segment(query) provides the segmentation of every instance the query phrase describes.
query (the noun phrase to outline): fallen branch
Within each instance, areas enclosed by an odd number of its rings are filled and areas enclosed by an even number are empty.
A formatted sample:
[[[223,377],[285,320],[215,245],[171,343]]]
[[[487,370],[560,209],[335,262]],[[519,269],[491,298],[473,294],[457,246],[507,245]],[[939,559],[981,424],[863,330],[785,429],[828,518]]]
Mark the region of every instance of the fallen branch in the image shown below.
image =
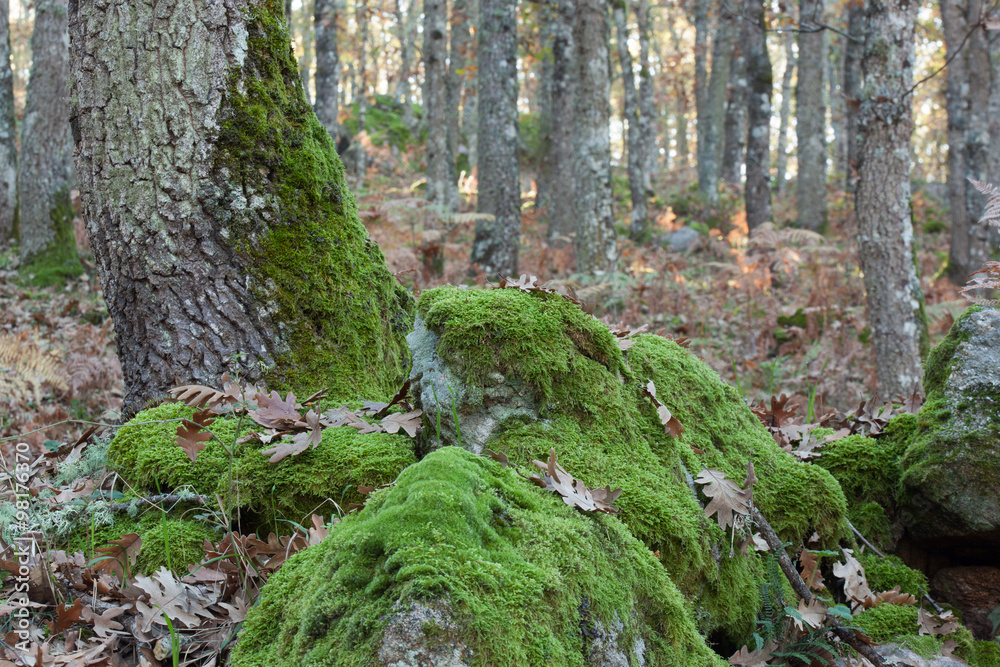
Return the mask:
[[[192,495],[184,496],[177,494],[159,494],[151,496],[136,498],[127,502],[112,504],[108,508],[114,512],[126,512],[132,507],[140,503],[146,503],[150,505],[154,505],[162,503],[173,504],[181,502],[192,502],[203,505],[207,504],[207,497],[199,495]]]
[[[797,595],[808,604],[814,597],[787,554],[783,543],[778,537],[774,530],[756,507],[751,505],[751,516],[771,551],[777,559],[780,567]],[[889,663],[869,645],[860,640],[854,632],[840,624],[836,618],[827,613],[826,622],[832,632],[870,662],[877,667],[904,667],[896,663]]]

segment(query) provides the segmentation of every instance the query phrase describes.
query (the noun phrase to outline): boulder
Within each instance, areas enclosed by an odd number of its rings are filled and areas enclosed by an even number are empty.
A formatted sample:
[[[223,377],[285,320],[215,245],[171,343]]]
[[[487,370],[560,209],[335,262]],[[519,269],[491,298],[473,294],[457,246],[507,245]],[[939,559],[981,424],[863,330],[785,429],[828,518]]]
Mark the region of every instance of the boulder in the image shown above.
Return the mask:
[[[685,252],[693,246],[697,241],[699,237],[698,231],[690,227],[684,226],[678,230],[665,235],[662,239],[661,244],[676,252]]]
[[[931,582],[932,590],[937,597],[948,600],[961,611],[963,623],[978,639],[990,639],[996,635],[992,614],[1000,605],[1000,568],[989,566],[957,566],[943,568],[937,572]]]

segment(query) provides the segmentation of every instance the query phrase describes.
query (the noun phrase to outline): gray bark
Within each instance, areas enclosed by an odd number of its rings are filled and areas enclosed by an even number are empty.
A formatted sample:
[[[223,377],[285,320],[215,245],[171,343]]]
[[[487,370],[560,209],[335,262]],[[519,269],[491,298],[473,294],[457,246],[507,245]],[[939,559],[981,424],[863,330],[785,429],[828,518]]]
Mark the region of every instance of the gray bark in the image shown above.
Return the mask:
[[[467,129],[462,117],[462,109],[464,104],[466,84],[468,77],[467,69],[472,53],[472,35],[470,31],[471,25],[467,0],[453,0],[451,16],[450,40],[449,75],[448,81],[449,89],[448,95],[449,113],[448,123],[449,143],[453,158],[457,158],[463,144],[462,136]]]
[[[708,91],[709,84],[707,65],[709,0],[695,0],[693,20],[695,28],[695,45],[694,49],[695,71],[694,87],[697,125],[697,139],[696,154],[699,191],[711,204],[717,202],[718,194],[711,171],[714,161],[708,152],[711,127],[711,110]]]
[[[19,188],[22,274],[35,274],[36,280],[47,283],[59,282],[62,278],[82,273],[72,228],[74,213],[70,200],[70,190],[72,178],[72,143],[69,120],[70,116],[68,81],[70,73],[66,0],[44,0],[36,5],[35,25],[31,40],[33,59],[22,130]]]
[[[622,71],[624,98],[623,110],[627,128],[627,169],[631,194],[630,235],[634,240],[642,240],[648,234],[646,195],[644,168],[645,158],[640,125],[638,101],[632,58],[628,48],[627,14],[624,0],[615,0],[612,13],[616,28],[618,57]]]
[[[749,82],[746,61],[747,63],[746,45],[743,41],[747,21],[745,18],[740,29],[741,43],[736,45],[732,52],[732,62],[729,69],[729,97],[726,103],[724,127],[724,144],[722,156],[722,181],[731,184],[739,184],[741,180],[747,134],[747,114],[749,99]]]
[[[766,42],[766,20],[764,0],[746,0],[744,7],[743,43],[746,49],[746,64],[748,84],[748,123],[746,161],[746,185],[745,194],[747,222],[750,231],[772,219],[770,173],[770,136],[771,102],[773,84],[771,64]]]
[[[517,21],[516,0],[482,0],[480,24],[478,34],[478,92],[483,102],[479,117],[479,188],[477,211],[493,215],[493,220],[478,220],[470,261],[477,264],[489,275],[517,276],[521,221],[518,152],[518,134]]]
[[[478,130],[479,126],[478,83],[478,76],[473,76],[466,80],[465,100],[462,115],[462,126],[468,149],[468,156],[470,171],[476,171],[478,163]],[[475,28],[479,25],[480,7],[479,0],[468,0],[467,10],[469,14],[471,27]],[[478,61],[478,54],[473,52],[470,57],[470,64],[475,65]]]
[[[823,21],[823,0],[800,0],[800,25],[802,31],[798,33],[798,82],[796,91],[797,139],[798,174],[796,191],[799,227],[816,230],[825,227],[827,218],[826,195],[826,168],[827,152],[825,132],[824,78],[826,61],[826,44],[823,32],[816,23]]]
[[[990,128],[991,145],[990,158],[989,178],[991,182],[996,183],[1000,182],[1000,30],[992,30],[987,33],[989,46],[992,80],[988,115],[991,121]],[[993,16],[996,20],[1000,20],[1000,9],[993,9]]]
[[[577,0],[574,39],[577,49],[577,89],[575,115],[576,180],[576,250],[578,271],[585,273],[612,269],[617,259],[617,239],[612,207],[611,158],[609,123],[610,113],[610,78],[608,8],[603,0]]]
[[[314,98],[311,92],[311,75],[313,56],[313,42],[314,34],[310,33],[308,18],[303,19],[303,44],[302,55],[299,62],[300,70],[300,75],[306,99],[311,102]],[[307,3],[304,3],[303,11],[308,9]],[[310,13],[305,13],[306,17],[310,16]],[[313,7],[313,15],[315,12],[315,7]]]
[[[855,192],[857,177],[857,164],[859,147],[858,140],[858,111],[862,95],[861,62],[867,28],[865,0],[848,0],[848,25],[847,32],[855,39],[847,40],[845,47],[844,69],[845,125],[845,140],[847,155],[847,161],[845,175],[845,189],[849,192]]]
[[[544,7],[551,59],[547,64],[548,85],[545,114],[547,130],[547,151],[539,171],[538,186],[541,207],[545,208],[548,223],[547,238],[550,245],[561,247],[570,242],[575,231],[575,171],[574,120],[576,97],[576,48],[573,35],[575,4],[573,0],[549,0]]]
[[[640,64],[638,90],[639,118],[641,142],[645,163],[643,167],[644,186],[648,196],[652,191],[652,182],[657,172],[659,152],[657,146],[657,112],[655,100],[654,86],[650,60],[650,26],[649,0],[638,0],[636,16],[638,25],[640,52],[639,58]]]
[[[830,122],[833,132],[832,161],[834,173],[840,183],[844,183],[844,176],[847,172],[846,125],[845,103],[843,93],[843,80],[845,45],[845,40],[842,36],[829,33],[826,37],[831,46],[827,62],[827,67],[830,113]],[[847,18],[848,11],[846,7],[843,11],[843,18]]]
[[[411,68],[411,53],[414,40],[415,23],[414,14],[416,0],[410,0],[404,15],[402,0],[395,0],[395,10],[397,34],[400,45],[398,78],[395,93],[395,101],[403,105],[403,112],[402,119],[405,126],[412,130],[416,124],[411,103],[411,86],[410,82]]]
[[[977,270],[989,259],[991,250],[989,226],[979,223],[987,200],[968,180],[988,181],[991,176],[989,172],[991,153],[997,150],[991,146],[989,107],[992,76],[987,34],[983,26],[972,28],[975,24],[980,23],[984,7],[984,0],[969,0],[967,7],[967,24],[972,30],[965,47],[966,75],[968,80],[967,117],[965,140],[965,200],[968,235],[968,260],[969,272]]]
[[[16,227],[17,205],[17,170],[16,121],[15,117],[9,22],[9,0],[0,0],[0,249],[4,248]]]
[[[909,392],[921,379],[921,353],[926,341],[926,322],[923,315],[923,297],[914,266],[910,176],[911,100],[906,94],[912,84],[915,18],[919,2],[915,0],[873,0],[868,10],[868,29],[863,60],[864,91],[859,120],[861,140],[857,202],[859,256],[864,278],[880,396],[893,396]]]
[[[778,137],[775,179],[776,183],[775,188],[777,193],[783,194],[787,186],[786,178],[788,155],[787,147],[788,141],[788,130],[790,118],[792,91],[791,84],[796,62],[796,55],[793,47],[794,41],[792,32],[784,33],[782,38],[785,52],[785,67],[782,78],[782,100],[780,110],[779,130]]]
[[[285,29],[281,3],[270,0],[162,0],[155,5],[116,0],[72,3],[69,10],[72,41],[73,127],[83,212],[112,321],[124,374],[126,414],[136,411],[174,385],[191,382],[215,386],[227,370],[249,381],[264,379],[271,389],[308,393],[325,385],[337,396],[390,395],[408,366],[405,335],[410,326],[411,300],[390,274],[379,248],[367,238],[331,139],[305,100]]]
[[[336,0],[315,0],[314,13],[314,22],[316,57],[315,88],[315,112],[319,120],[326,128],[330,136],[336,140],[339,131],[338,114],[338,91],[339,59],[336,29]]]
[[[423,53],[425,77],[424,116],[427,120],[427,195],[429,201],[451,212],[457,208],[457,185],[454,173],[453,159],[448,140],[448,127],[447,4],[446,0],[424,0],[424,44]]]
[[[699,133],[699,142],[704,136],[705,150],[699,156],[699,160],[706,160],[703,168],[699,163],[699,179],[703,176],[708,180],[708,187],[716,198],[720,176],[720,162],[723,158],[724,132],[724,124],[728,119],[727,94],[727,84],[732,82],[731,74],[733,70],[731,66],[735,52],[735,38],[738,31],[736,17],[722,5],[713,41],[711,72],[708,93],[708,121],[703,133]],[[702,121],[699,116],[699,128]]]
[[[367,156],[366,152],[367,134],[368,81],[367,68],[368,36],[368,20],[369,14],[367,0],[358,0],[355,7],[355,21],[358,26],[358,46],[357,59],[360,84],[360,90],[356,92],[356,97],[358,112],[358,137],[351,145],[353,156],[352,165],[358,178],[359,184],[363,184],[366,178],[367,170]]]

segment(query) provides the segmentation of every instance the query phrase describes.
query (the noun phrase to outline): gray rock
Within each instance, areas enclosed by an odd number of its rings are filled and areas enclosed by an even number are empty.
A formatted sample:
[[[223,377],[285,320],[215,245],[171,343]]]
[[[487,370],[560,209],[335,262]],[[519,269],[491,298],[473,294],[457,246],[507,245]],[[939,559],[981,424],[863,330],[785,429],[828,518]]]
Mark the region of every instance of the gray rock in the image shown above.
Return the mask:
[[[670,249],[679,252],[686,252],[699,239],[699,233],[691,227],[686,226],[676,231],[666,235],[663,239],[663,244],[669,246]]]
[[[875,647],[876,652],[889,662],[912,667],[967,667],[968,663],[962,662],[952,658],[939,655],[929,658],[924,658],[910,649],[895,643],[887,643]],[[838,665],[858,664],[858,662],[846,663],[842,658],[837,661]],[[867,662],[862,664],[871,664]]]
[[[386,667],[423,667],[427,665],[442,667],[468,667],[467,659],[473,654],[459,638],[458,627],[452,619],[449,605],[445,601],[430,605],[413,602],[407,610],[398,612],[391,616],[384,632],[378,655],[379,662]]]

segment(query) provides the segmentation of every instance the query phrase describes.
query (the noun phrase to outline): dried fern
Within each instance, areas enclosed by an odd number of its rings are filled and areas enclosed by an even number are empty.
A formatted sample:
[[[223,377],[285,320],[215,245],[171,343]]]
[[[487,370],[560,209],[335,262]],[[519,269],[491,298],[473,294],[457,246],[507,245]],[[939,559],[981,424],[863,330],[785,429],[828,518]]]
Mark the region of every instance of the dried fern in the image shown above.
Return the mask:
[[[993,226],[1000,227],[1000,189],[993,185],[988,183],[975,180],[970,178],[969,180],[977,190],[987,198],[987,201],[984,214],[979,223],[985,222]]]
[[[967,283],[961,288],[960,293],[971,302],[980,305],[992,307],[1000,307],[1000,299],[987,299],[973,294],[973,290],[988,289],[1000,289],[1000,262],[988,261],[981,269],[971,274]],[[979,222],[1000,228],[1000,190],[994,185],[969,178],[969,180],[976,189],[987,198],[984,215]]]
[[[3,334],[0,338],[0,398],[6,403],[19,403],[34,399],[36,405],[41,403],[41,387],[46,384],[63,391],[69,390],[67,380],[62,371],[59,361],[50,354],[40,350],[34,342],[29,340],[25,334],[14,336]]]

